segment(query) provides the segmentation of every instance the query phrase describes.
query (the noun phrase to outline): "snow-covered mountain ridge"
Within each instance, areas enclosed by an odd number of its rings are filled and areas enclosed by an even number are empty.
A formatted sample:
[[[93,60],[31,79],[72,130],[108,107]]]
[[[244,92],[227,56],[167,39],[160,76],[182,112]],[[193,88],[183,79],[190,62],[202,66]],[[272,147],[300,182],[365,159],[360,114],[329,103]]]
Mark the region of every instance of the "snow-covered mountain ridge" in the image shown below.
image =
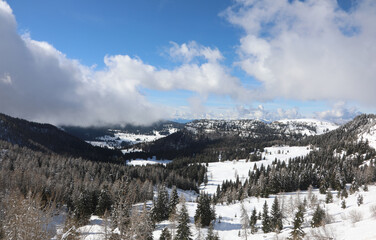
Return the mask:
[[[238,134],[242,137],[257,137],[261,134],[269,133],[273,132],[273,134],[295,135],[300,134],[304,136],[320,135],[338,128],[338,125],[330,122],[313,119],[289,119],[276,121],[268,123],[258,120],[249,119],[235,120],[208,120],[196,120],[186,124],[185,128],[194,133],[211,133],[234,134]]]

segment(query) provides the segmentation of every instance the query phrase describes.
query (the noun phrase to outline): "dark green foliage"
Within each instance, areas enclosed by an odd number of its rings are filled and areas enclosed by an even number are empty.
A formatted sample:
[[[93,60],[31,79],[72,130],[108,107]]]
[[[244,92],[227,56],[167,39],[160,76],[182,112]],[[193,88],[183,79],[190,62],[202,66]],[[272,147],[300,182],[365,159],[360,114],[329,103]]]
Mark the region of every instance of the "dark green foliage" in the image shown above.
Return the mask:
[[[169,206],[169,215],[174,214],[176,213],[176,209],[177,205],[179,202],[179,198],[176,187],[174,186],[171,193],[170,197]]]
[[[324,210],[318,205],[317,206],[313,215],[311,223],[311,227],[316,228],[314,227],[319,227],[323,225],[324,225],[325,221],[325,215],[326,215]]]
[[[109,212],[113,203],[112,198],[110,194],[107,186],[101,190],[101,191],[98,198],[98,203],[96,207],[96,214],[102,217],[107,210]]]
[[[251,233],[253,234],[257,232],[257,228],[256,225],[258,218],[256,208],[254,208],[251,215],[250,220]]]
[[[194,218],[195,223],[201,222],[200,223],[202,227],[204,227],[209,226],[212,221],[215,220],[215,212],[213,208],[211,206],[211,199],[207,193],[202,192],[199,197],[196,212]]]
[[[346,187],[344,188],[343,189],[341,193],[341,198],[347,198],[348,197],[348,193]]]
[[[262,229],[264,233],[268,233],[272,231],[271,222],[269,214],[268,206],[266,200],[263,206],[262,223]]]
[[[363,205],[363,195],[361,194],[360,193],[357,197],[357,204],[359,207],[362,203]]]
[[[177,234],[175,238],[175,240],[192,240],[191,236],[192,236],[189,226],[189,217],[185,203],[182,203],[182,205],[178,218]]]
[[[154,202],[152,212],[153,221],[158,222],[165,220],[167,220],[169,215],[169,196],[165,186],[164,185],[160,185],[158,189],[158,194],[157,198]]]
[[[290,231],[290,235],[289,239],[294,240],[302,240],[305,234],[302,228],[302,224],[304,223],[304,214],[303,207],[300,205],[298,208],[298,210],[295,215],[293,223],[293,228],[291,232]]]
[[[165,227],[162,231],[161,235],[160,236],[159,240],[172,240],[172,237],[167,227]]]
[[[332,203],[333,201],[333,196],[330,189],[329,188],[326,194],[326,199],[325,201],[328,205],[328,203]]]
[[[83,190],[79,195],[77,199],[75,200],[74,205],[75,205],[74,212],[74,216],[79,225],[83,225],[87,223],[93,211],[92,198],[92,196],[90,192],[86,190]]]
[[[346,209],[346,203],[345,199],[341,201],[341,208]]]
[[[278,232],[282,230],[283,228],[282,218],[283,218],[279,203],[277,197],[275,197],[272,205],[271,212],[271,220],[270,218],[271,228],[272,230]]]

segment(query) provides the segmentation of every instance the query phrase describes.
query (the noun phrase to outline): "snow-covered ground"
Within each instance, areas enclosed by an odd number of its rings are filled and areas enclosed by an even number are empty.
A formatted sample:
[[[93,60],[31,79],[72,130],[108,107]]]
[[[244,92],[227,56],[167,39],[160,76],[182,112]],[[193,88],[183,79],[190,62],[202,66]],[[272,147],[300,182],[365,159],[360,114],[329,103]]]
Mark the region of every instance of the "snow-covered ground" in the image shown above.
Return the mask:
[[[336,124],[330,122],[318,120],[316,119],[286,119],[277,121],[276,122],[282,123],[288,125],[288,130],[291,132],[300,133],[303,135],[308,135],[306,136],[315,135],[320,135],[327,132],[337,129],[339,126]],[[301,127],[299,126],[303,124],[311,127],[316,130],[314,131],[313,131],[305,127]]]
[[[171,160],[158,160],[154,157],[150,159],[137,159],[129,161],[127,161],[127,165],[136,166],[141,166],[151,164],[151,165],[156,164],[161,164],[165,165],[171,162]]]
[[[231,161],[217,162],[209,163],[207,175],[208,175],[208,182],[206,186],[203,183],[200,187],[200,189],[211,194],[215,193],[218,185],[221,185],[223,181],[236,179],[237,175],[241,181],[245,181],[248,176],[248,172],[253,169],[255,164],[258,168],[262,165],[266,166],[271,164],[276,159],[283,161],[287,161],[291,158],[307,155],[312,149],[308,146],[296,146],[292,147],[288,146],[280,146],[276,147],[269,147],[265,148],[261,156],[262,160],[255,162],[250,162],[243,159],[238,161]]]
[[[143,134],[125,133],[117,130],[113,130],[114,132],[114,136],[111,136],[107,135],[97,138],[96,141],[86,141],[89,143],[95,146],[112,148],[120,146],[122,142],[126,142],[129,144],[133,145],[139,143],[147,142],[151,142],[167,136],[167,135],[163,134],[162,134],[158,131],[153,131],[153,134]],[[179,130],[175,128],[171,128],[167,130],[169,131],[168,135],[174,133]]]

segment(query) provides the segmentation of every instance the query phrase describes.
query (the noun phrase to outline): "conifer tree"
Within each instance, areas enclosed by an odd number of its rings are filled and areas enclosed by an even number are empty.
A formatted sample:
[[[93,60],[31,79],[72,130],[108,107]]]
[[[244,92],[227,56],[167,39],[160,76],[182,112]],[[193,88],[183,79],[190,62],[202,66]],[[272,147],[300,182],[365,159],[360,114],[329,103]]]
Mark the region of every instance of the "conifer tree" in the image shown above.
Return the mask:
[[[156,201],[154,201],[153,206],[152,213],[152,217],[155,222],[159,222],[165,220],[167,220],[169,215],[169,198],[168,193],[165,186],[163,184],[159,186],[158,191],[158,195]]]
[[[176,187],[174,186],[171,193],[169,204],[169,215],[177,213],[176,212],[176,207],[179,202],[179,198]]]
[[[194,218],[196,224],[199,220],[203,227],[209,226],[212,220],[215,220],[215,212],[213,208],[211,208],[209,195],[205,193],[201,193],[199,199],[198,197],[198,202],[196,212]]]
[[[295,215],[295,217],[293,223],[293,229],[290,233],[290,237],[287,239],[294,240],[302,240],[305,234],[302,228],[302,225],[304,221],[304,214],[303,207],[299,205],[298,210]]]
[[[167,227],[163,229],[161,234],[159,240],[172,240],[172,237]]]
[[[178,219],[177,234],[175,238],[175,240],[192,240],[191,236],[192,236],[189,226],[189,217],[188,212],[184,201],[183,199],[181,209],[179,213]]]
[[[313,228],[321,226],[324,224],[325,216],[325,212],[318,204],[313,215],[311,223],[311,227]]]
[[[267,233],[271,231],[270,218],[268,211],[268,206],[266,200],[263,206],[262,223],[262,229],[264,233]]]
[[[256,208],[254,208],[251,215],[250,221],[251,233],[253,234],[257,232],[257,228],[256,225],[258,218]]]
[[[333,201],[333,196],[331,192],[331,188],[330,190],[329,188],[326,194],[326,203],[332,203]]]
[[[111,207],[113,203],[112,199],[110,195],[107,187],[103,188],[105,189],[102,189],[99,195],[98,199],[98,203],[96,207],[96,214],[100,216],[103,216],[106,211],[110,211]]]
[[[363,205],[363,195],[361,194],[359,194],[357,198],[357,204],[359,207],[362,203]]]
[[[272,205],[271,214],[271,229],[277,232],[281,231],[283,227],[282,218],[283,217],[282,214],[279,204],[278,199],[279,198],[275,197]]]
[[[341,203],[341,208],[346,209],[346,202],[344,198]]]

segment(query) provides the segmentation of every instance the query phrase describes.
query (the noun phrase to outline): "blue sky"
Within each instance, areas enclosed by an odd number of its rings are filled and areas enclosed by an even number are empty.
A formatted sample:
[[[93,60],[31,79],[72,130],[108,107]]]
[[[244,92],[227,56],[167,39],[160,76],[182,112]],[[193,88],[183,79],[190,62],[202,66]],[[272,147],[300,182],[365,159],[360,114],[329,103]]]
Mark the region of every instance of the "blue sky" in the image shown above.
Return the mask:
[[[375,15],[376,5],[371,1],[333,0],[329,1],[249,0],[204,0],[179,1],[167,0],[113,1],[109,2],[93,0],[75,1],[20,0],[7,2],[0,0],[0,15],[4,20],[0,30],[7,41],[0,42],[0,51],[4,48],[4,62],[0,61],[0,83],[4,92],[0,92],[0,111],[28,119],[59,124],[94,125],[132,122],[145,124],[163,118],[256,118],[270,120],[289,118],[311,117],[340,122],[347,120],[362,112],[375,112],[371,88],[375,86],[374,71],[370,70],[375,63],[374,49],[364,51],[375,39],[376,34],[372,25]],[[12,61],[5,61],[6,56],[11,57]]]

